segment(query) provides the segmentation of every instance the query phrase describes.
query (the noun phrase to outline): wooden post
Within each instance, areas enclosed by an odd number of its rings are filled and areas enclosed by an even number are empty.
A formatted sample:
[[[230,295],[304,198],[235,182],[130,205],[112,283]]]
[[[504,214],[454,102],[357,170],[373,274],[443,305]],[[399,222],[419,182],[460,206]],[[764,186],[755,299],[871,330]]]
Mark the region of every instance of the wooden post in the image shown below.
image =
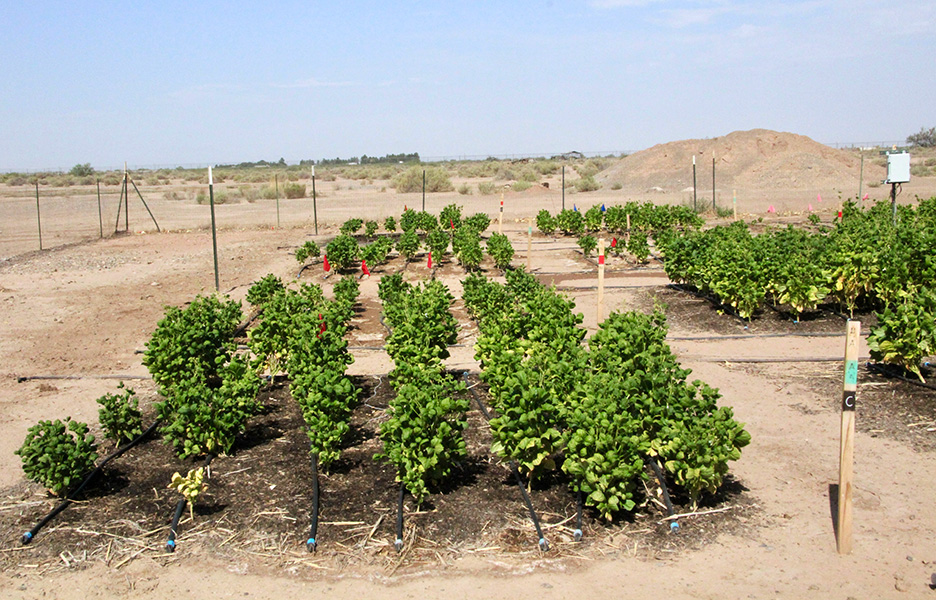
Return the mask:
[[[530,220],[530,224],[528,224],[528,240],[527,263],[527,270],[531,271],[532,242],[532,217]]]
[[[498,233],[502,233],[503,216],[504,206],[504,195],[505,194],[501,193],[500,205],[498,223]]]
[[[599,238],[598,243],[598,281],[597,304],[597,315],[596,328],[603,321],[604,305],[604,282],[605,260],[605,242],[603,238]]]
[[[124,198],[125,204],[124,208],[125,226],[125,232],[129,233],[129,178],[127,164],[125,161],[124,176],[124,187],[125,193]]]
[[[852,549],[852,505],[855,419],[860,331],[860,321],[849,321],[847,327],[841,423],[840,461],[837,507],[837,549],[839,554],[849,554]]]
[[[697,199],[697,187],[696,164],[696,158],[693,154],[692,166],[693,180],[693,206],[694,212],[698,212]]]
[[[629,212],[626,216],[626,222],[625,241],[628,246],[630,239],[631,231],[630,233],[631,225],[631,218]]]
[[[312,168],[312,176],[313,198],[313,205],[314,225],[315,235],[318,235],[317,208],[316,182],[315,173],[315,167],[313,163]]]
[[[716,198],[716,163],[715,152],[713,148],[712,157],[712,172],[713,176],[712,181],[712,199],[713,215],[717,215]]]
[[[101,203],[100,182],[99,178],[96,182],[97,188],[97,200],[99,216],[99,220],[100,238],[103,239],[103,226],[102,207]]]

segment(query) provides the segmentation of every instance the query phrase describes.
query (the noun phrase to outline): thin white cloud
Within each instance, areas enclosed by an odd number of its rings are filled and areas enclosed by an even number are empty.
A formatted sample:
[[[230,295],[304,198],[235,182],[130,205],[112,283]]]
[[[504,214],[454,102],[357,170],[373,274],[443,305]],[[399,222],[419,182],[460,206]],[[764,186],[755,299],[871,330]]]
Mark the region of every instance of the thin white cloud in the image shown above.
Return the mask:
[[[587,4],[593,8],[602,9],[609,9],[646,6],[652,4],[658,4],[667,0],[590,0]]]
[[[280,89],[302,89],[328,87],[350,87],[363,85],[362,83],[353,81],[323,81],[313,78],[288,83],[276,84],[272,84],[272,87]]]

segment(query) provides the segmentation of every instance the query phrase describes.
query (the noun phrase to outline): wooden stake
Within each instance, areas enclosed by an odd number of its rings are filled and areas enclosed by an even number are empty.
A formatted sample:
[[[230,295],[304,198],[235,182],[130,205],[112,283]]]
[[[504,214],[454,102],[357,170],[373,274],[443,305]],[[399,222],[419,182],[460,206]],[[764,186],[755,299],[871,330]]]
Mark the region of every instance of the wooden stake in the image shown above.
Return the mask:
[[[531,271],[532,242],[532,241],[532,217],[528,226],[528,240],[527,263],[527,270]]]
[[[629,244],[630,239],[631,219],[629,212],[626,216],[626,223],[625,240],[627,244],[628,246]]]
[[[504,208],[504,195],[505,194],[501,193],[500,205],[498,223],[498,233],[502,233],[503,214]]]
[[[837,531],[837,549],[839,554],[850,554],[852,549],[852,506],[855,418],[860,332],[860,321],[849,321],[847,329],[841,424],[840,463],[838,492]]]
[[[605,260],[605,242],[603,238],[599,238],[598,243],[598,284],[597,307],[597,315],[596,328],[603,321],[604,305],[604,282]]]

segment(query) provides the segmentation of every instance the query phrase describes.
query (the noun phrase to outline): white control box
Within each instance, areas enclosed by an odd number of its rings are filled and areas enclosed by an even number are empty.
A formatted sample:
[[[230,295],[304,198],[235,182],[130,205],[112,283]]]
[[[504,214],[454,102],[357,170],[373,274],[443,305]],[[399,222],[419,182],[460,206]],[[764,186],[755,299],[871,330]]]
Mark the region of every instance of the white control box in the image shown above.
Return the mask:
[[[902,152],[904,153],[887,153],[887,177],[884,183],[905,183],[910,181],[910,153]]]

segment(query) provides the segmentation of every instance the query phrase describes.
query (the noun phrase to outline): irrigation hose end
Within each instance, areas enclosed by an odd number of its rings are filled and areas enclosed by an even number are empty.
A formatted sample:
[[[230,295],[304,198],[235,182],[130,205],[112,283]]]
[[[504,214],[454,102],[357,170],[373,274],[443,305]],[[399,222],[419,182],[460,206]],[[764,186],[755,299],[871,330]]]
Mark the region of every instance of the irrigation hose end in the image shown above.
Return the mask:
[[[307,541],[307,549],[311,554],[311,552],[315,552],[317,548],[317,543],[315,538],[309,538]]]
[[[22,545],[26,545],[30,543],[33,537],[33,535],[31,532],[27,532],[22,535],[21,541]]]
[[[670,524],[670,528],[671,532],[678,532],[679,528],[679,526],[678,522],[674,520]]]
[[[544,538],[540,538],[538,544],[541,551],[545,552],[549,550],[549,546],[547,540],[543,537]]]
[[[575,529],[573,533],[573,537],[575,542],[580,542],[583,536],[583,533],[581,529]]]
[[[394,546],[397,552],[401,552],[403,547],[403,540],[399,538],[398,537],[394,543]]]
[[[171,540],[167,542],[166,546],[166,550],[169,554],[174,552],[176,548],[176,544],[174,540]]]

